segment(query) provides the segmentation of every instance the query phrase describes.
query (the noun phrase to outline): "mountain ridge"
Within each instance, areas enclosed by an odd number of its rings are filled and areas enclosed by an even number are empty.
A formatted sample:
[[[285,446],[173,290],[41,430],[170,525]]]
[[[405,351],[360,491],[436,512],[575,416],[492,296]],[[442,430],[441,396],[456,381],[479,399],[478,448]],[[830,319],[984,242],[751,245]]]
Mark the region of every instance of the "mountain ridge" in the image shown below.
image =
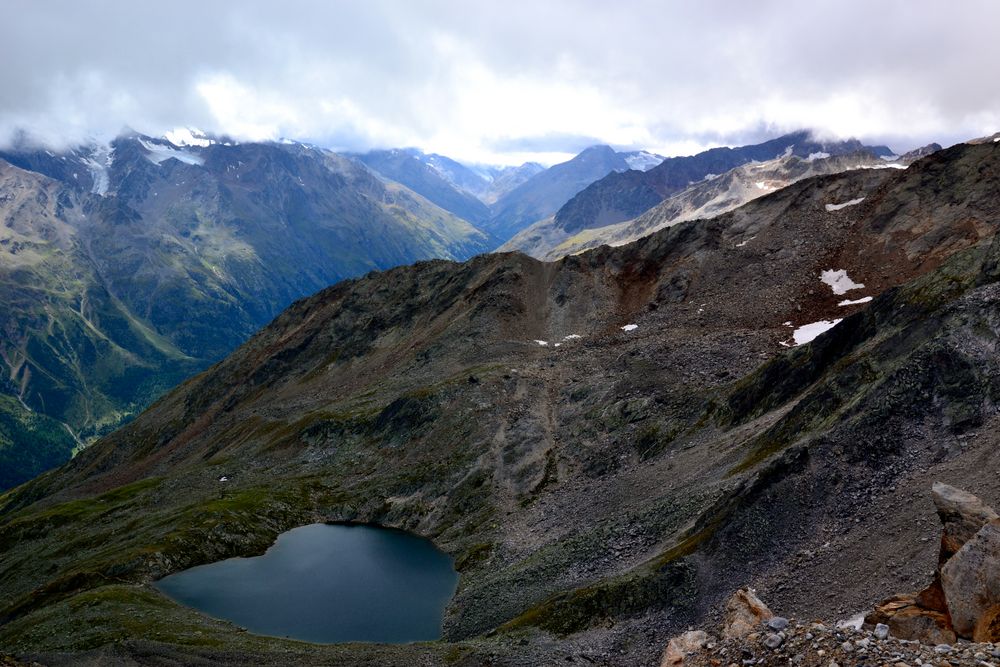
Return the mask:
[[[299,144],[178,145],[132,133],[119,138],[104,152],[112,159],[92,165],[97,148],[77,149],[64,155],[0,153],[4,198],[0,205],[0,261],[5,339],[0,351],[7,390],[26,408],[67,423],[68,433],[51,462],[60,462],[80,443],[121,422],[169,387],[227,353],[296,298],[347,277],[429,256],[467,257],[490,246],[486,235],[396,183],[385,183],[351,160]],[[0,454],[19,457],[31,442],[3,440]],[[22,481],[45,468],[36,465],[5,480],[6,485]],[[14,167],[7,157],[51,175]]]
[[[878,157],[892,154],[891,150],[884,146],[866,147],[854,139],[836,142],[816,141],[809,130],[801,130],[757,144],[734,147],[716,147],[694,155],[668,158],[647,172],[618,174],[613,173],[591,184],[563,205],[555,214],[555,225],[571,233],[584,229],[610,225],[636,217],[664,199],[708,177],[722,174],[747,163],[772,160],[791,155],[806,159],[812,156],[820,158],[866,150]]]
[[[501,250],[517,250],[548,261],[604,244],[618,245],[634,240],[668,225],[685,220],[711,217],[736,208],[758,197],[807,177],[856,169],[903,168],[915,160],[942,148],[933,144],[890,161],[867,150],[818,157],[815,152],[804,159],[789,153],[767,161],[753,161],[734,168],[722,174],[708,174],[701,180],[651,206],[636,218],[606,225],[602,224],[602,214],[613,221],[620,217],[614,201],[625,199],[625,210],[639,202],[634,210],[643,209],[657,198],[642,199],[641,193],[636,199],[633,188],[617,191],[614,200],[603,202],[603,213],[592,220],[594,227],[569,229],[559,226],[560,214],[529,227],[502,246]],[[643,176],[636,173],[636,180]]]

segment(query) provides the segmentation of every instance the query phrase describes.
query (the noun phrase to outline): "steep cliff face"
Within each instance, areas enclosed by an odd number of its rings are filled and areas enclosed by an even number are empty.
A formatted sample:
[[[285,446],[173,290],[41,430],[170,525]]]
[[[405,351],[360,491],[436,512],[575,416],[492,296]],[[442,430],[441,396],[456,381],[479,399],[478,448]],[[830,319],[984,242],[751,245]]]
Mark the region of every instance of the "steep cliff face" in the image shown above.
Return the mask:
[[[490,219],[483,223],[485,228],[502,243],[536,221],[549,217],[575,195],[606,175],[629,170],[628,154],[617,152],[608,146],[592,146],[566,162],[558,164],[535,175],[497,199],[492,206]]]
[[[486,659],[505,665],[595,655],[614,665],[650,662],[676,630],[702,617],[737,586],[753,584],[786,613],[821,615],[858,611],[934,565],[936,544],[920,542],[928,475],[997,495],[995,441],[998,324],[1000,148],[984,144],[943,150],[903,170],[859,171],[804,180],[712,220],[684,222],[620,248],[603,248],[549,264],[514,254],[482,256],[465,263],[428,262],[349,280],[297,302],[225,360],[184,384],[62,468],[1,497],[0,586],[5,600],[0,642],[19,653],[83,650],[124,638],[128,652],[266,661],[292,648],[278,640],[250,638],[158,598],[146,585],[152,578],[198,563],[262,551],[283,529],[320,519],[354,519],[417,530],[456,556],[462,579],[445,624],[446,644],[409,649],[293,649],[303,661]],[[865,558],[877,533],[880,554],[894,554],[892,568],[869,567]],[[798,345],[811,324],[843,320],[808,344]],[[121,635],[122,615],[143,619]]]

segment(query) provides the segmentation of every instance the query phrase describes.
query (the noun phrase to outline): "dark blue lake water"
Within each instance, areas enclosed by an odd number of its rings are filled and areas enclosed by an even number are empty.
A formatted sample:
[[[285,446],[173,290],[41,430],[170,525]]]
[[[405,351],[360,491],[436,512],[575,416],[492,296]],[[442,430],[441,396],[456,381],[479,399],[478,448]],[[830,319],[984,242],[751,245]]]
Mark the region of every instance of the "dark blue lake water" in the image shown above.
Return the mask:
[[[235,558],[178,572],[155,583],[156,587],[170,598],[217,618],[229,620],[257,634],[288,637],[318,643],[357,641],[396,643],[439,639],[444,609],[457,588],[458,578],[451,558],[425,539],[405,532],[364,526],[313,524],[294,529],[279,536],[275,544],[261,557]]]

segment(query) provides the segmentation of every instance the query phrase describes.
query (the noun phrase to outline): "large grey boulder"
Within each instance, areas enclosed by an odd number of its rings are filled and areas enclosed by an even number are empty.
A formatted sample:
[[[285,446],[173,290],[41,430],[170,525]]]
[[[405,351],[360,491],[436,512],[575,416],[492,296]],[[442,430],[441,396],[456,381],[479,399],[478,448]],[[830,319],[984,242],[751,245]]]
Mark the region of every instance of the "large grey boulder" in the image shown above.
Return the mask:
[[[932,497],[943,526],[939,563],[943,564],[962,548],[984,525],[1000,517],[995,511],[976,496],[965,491],[940,482],[934,482],[932,489]]]
[[[940,482],[934,482],[932,489],[932,497],[942,524],[942,532],[938,567],[931,585],[915,595],[898,595],[881,602],[866,619],[867,624],[886,624],[894,637],[938,644],[953,643],[958,637],[989,641],[996,640],[979,638],[1000,635],[1000,600],[1000,515],[973,494]]]
[[[987,618],[987,614],[1000,604],[1000,519],[994,519],[985,525],[950,558],[941,569],[941,582],[954,629],[960,637],[973,637],[981,620]],[[992,624],[987,620],[983,620],[987,627]]]

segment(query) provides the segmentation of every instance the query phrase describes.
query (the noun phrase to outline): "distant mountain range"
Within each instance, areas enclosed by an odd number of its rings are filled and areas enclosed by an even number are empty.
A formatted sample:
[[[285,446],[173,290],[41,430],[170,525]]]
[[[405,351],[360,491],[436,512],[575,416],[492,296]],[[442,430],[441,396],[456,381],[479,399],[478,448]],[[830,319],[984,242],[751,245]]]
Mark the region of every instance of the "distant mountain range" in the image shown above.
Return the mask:
[[[594,193],[581,193],[552,217],[528,227],[502,246],[501,251],[520,251],[540,259],[552,261],[564,256],[602,245],[622,245],[673,224],[688,220],[714,217],[805,178],[857,169],[881,169],[904,168],[915,160],[942,148],[935,143],[902,156],[885,155],[880,147],[845,152],[856,148],[856,142],[844,142],[839,144],[825,144],[826,151],[816,151],[802,157],[789,150],[771,160],[747,162],[721,174],[711,173],[631,219],[606,225],[602,222],[617,219],[619,212],[640,210],[657,198],[641,185],[635,186],[645,175],[614,175],[615,184],[619,187],[612,200],[607,198],[614,189],[606,184],[597,188],[603,200]],[[596,217],[588,217],[583,212],[596,201],[600,201],[603,207]]]
[[[188,146],[130,133],[105,146],[89,146],[61,153],[24,147],[0,152],[0,378],[0,489],[16,484],[63,460],[80,444],[117,426],[170,387],[228,353],[291,302],[341,280],[375,270],[432,258],[464,259],[495,245],[486,233],[399,184],[378,178],[356,161],[319,149],[295,143],[238,144],[201,139]]]
[[[546,170],[543,166],[535,162],[527,162],[519,166],[465,165],[442,155],[423,153],[412,148],[409,152],[413,158],[428,166],[456,188],[468,192],[488,205],[492,204],[500,197],[537,174]],[[371,165],[369,154],[361,159]]]
[[[751,162],[766,162],[780,158],[793,156],[808,160],[865,151],[877,156],[892,156],[892,151],[886,146],[865,146],[856,140],[833,142],[817,141],[809,131],[800,131],[758,144],[733,148],[725,147],[714,148],[691,156],[668,158],[646,172],[613,172],[590,184],[557,210],[553,225],[563,233],[573,235],[583,230],[612,225],[638,216],[665,199],[705,179],[724,174],[732,169]]]
[[[664,157],[645,151],[618,152],[607,146],[594,146],[585,150],[570,160],[545,169],[536,163],[526,163],[517,167],[470,167],[440,155],[423,153],[415,149],[382,150],[359,154],[355,157],[383,176],[403,184],[445,209],[475,224],[496,238],[498,245],[527,226],[552,214],[568,200],[594,181],[614,172],[623,172],[633,169],[651,169],[663,161]]]

